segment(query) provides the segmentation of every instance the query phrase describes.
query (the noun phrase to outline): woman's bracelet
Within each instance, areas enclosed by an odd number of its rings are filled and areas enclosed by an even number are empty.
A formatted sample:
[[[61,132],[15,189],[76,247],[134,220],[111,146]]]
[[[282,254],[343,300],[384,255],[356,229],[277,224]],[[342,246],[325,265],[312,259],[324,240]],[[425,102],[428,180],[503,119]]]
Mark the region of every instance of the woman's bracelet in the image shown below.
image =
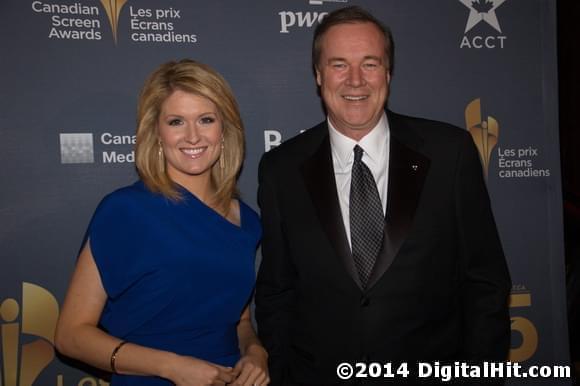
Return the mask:
[[[126,341],[121,341],[113,350],[111,354],[110,360],[110,364],[111,372],[114,374],[118,374],[115,366],[115,362],[117,357],[118,352],[122,346],[129,342]]]

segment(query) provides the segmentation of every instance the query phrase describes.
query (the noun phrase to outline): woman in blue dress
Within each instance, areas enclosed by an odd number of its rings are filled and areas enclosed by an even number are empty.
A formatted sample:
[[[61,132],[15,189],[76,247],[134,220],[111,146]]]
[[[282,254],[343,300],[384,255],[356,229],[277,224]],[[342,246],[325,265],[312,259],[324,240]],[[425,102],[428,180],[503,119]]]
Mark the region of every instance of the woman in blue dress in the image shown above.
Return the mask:
[[[254,257],[261,233],[258,215],[237,197],[236,182],[244,154],[243,128],[237,104],[227,82],[208,66],[189,60],[164,64],[149,77],[140,95],[135,162],[141,179],[134,184],[117,190],[105,197],[95,211],[66,296],[56,331],[56,347],[61,353],[113,373],[111,385],[265,385],[269,383],[266,352],[258,340],[252,326],[248,307],[254,284]]]

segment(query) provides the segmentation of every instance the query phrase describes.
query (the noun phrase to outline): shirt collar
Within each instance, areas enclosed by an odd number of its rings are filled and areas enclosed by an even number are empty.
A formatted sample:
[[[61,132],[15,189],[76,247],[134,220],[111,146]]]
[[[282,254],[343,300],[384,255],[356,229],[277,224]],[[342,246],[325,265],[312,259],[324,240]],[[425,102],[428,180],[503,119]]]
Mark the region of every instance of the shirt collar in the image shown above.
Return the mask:
[[[358,142],[336,130],[328,117],[327,122],[329,129],[330,142],[333,155],[341,168],[345,167],[354,161],[353,149],[356,144],[363,148],[366,155],[374,162],[378,163],[385,153],[385,148],[387,144],[389,128],[388,121],[384,112],[383,113],[376,126]]]

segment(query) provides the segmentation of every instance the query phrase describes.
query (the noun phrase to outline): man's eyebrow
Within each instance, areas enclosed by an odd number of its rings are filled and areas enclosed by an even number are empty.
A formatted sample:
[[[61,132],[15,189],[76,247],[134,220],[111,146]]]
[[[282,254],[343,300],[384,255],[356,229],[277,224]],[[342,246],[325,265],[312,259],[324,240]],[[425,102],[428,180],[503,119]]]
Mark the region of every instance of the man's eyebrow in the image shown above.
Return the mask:
[[[363,60],[372,60],[383,61],[383,58],[379,56],[373,55],[368,55],[363,57]],[[347,61],[347,59],[342,57],[330,57],[332,58],[328,58],[327,62],[330,63],[330,62],[343,61]]]

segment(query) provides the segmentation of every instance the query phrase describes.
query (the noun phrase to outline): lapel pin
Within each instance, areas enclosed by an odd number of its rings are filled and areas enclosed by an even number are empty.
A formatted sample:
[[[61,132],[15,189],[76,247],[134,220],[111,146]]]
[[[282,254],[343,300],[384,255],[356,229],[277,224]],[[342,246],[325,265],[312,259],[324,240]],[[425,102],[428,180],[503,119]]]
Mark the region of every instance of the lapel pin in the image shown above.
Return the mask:
[[[413,164],[411,167],[412,167],[413,171],[417,171],[418,170],[418,166],[417,164]]]

